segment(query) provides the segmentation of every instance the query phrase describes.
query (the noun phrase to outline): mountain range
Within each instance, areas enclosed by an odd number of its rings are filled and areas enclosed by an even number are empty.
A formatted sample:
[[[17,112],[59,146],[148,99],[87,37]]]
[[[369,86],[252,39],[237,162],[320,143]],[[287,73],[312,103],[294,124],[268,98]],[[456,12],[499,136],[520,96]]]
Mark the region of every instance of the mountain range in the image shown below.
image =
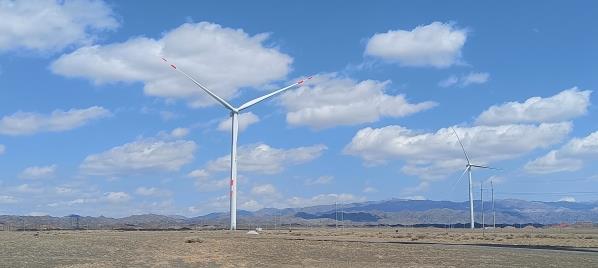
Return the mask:
[[[466,226],[469,220],[469,211],[468,202],[393,199],[381,201],[373,201],[338,205],[332,204],[298,208],[266,208],[255,211],[238,211],[238,228],[251,228],[259,226],[266,228],[278,228],[290,226],[335,226],[341,224],[345,226],[404,226],[408,225],[423,226]],[[120,229],[124,230],[139,229],[149,230],[161,229],[225,228],[228,224],[228,212],[220,212],[194,217],[187,217],[175,215],[158,215],[154,214],[134,215],[122,218],[98,217],[71,215],[63,217],[0,215],[0,230],[74,229]],[[537,226],[565,223],[598,223],[598,202],[548,202],[505,199],[495,201],[496,222],[498,226],[512,225],[517,226],[533,224]],[[489,225],[493,223],[492,202],[484,202],[484,224]],[[476,224],[480,225],[482,221],[481,202],[477,199],[473,206],[476,210]]]

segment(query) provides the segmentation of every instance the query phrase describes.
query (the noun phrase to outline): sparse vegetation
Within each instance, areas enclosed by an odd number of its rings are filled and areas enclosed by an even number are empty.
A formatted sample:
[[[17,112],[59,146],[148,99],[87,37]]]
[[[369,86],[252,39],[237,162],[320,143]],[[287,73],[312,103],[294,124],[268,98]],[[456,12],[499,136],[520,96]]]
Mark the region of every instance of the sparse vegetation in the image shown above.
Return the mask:
[[[343,266],[364,267],[395,267],[399,264],[428,267],[465,267],[469,266],[488,267],[550,267],[556,265],[564,267],[598,267],[598,254],[585,254],[583,258],[579,258],[579,253],[561,250],[529,250],[524,248],[531,245],[586,248],[598,252],[598,229],[572,230],[536,229],[533,234],[521,230],[507,229],[494,230],[486,233],[464,229],[450,230],[429,228],[408,230],[353,228],[339,229],[329,228],[325,229],[296,229],[291,233],[286,230],[263,230],[259,236],[247,236],[244,231],[233,233],[229,231],[167,231],[55,231],[33,232],[0,232],[0,248],[4,249],[0,257],[0,264],[10,267],[116,267],[128,266],[189,267],[221,266],[268,267],[300,266],[317,267],[337,267],[341,259]],[[514,249],[494,248],[490,249],[486,246],[470,246],[477,244],[523,245]],[[514,250],[524,250],[526,254],[513,254]],[[480,259],[475,257],[481,255],[488,257]]]
[[[204,241],[202,239],[198,238],[189,238],[185,240],[185,243],[203,243]]]

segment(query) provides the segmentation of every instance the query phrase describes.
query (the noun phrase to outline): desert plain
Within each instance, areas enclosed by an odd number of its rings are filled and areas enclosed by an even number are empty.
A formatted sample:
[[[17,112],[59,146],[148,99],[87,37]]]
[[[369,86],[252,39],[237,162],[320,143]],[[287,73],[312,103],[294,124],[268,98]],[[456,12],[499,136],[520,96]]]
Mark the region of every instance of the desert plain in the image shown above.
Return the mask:
[[[386,228],[333,228],[262,230],[255,234],[247,234],[247,230],[230,231],[224,230],[142,231],[117,231],[113,230],[7,231],[0,232],[0,267],[598,267],[598,229],[561,229],[557,228],[537,229],[532,228],[514,229],[479,230],[428,228]]]

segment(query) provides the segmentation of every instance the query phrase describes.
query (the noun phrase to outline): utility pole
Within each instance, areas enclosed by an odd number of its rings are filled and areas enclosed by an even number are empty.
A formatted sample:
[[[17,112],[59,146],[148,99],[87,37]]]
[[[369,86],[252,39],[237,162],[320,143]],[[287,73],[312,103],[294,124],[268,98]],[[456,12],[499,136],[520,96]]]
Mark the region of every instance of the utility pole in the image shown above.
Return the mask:
[[[483,231],[485,227],[484,220],[484,212],[483,195],[483,182],[480,182],[480,189],[481,207],[481,217],[482,225],[482,229]]]
[[[338,229],[338,215],[337,202],[335,202],[335,228]]]
[[[344,206],[342,202],[341,204],[341,220],[342,228],[344,231]]]
[[[496,219],[495,208],[494,197],[493,186],[493,182],[491,179],[491,193],[492,203],[493,219],[493,229],[496,229]]]

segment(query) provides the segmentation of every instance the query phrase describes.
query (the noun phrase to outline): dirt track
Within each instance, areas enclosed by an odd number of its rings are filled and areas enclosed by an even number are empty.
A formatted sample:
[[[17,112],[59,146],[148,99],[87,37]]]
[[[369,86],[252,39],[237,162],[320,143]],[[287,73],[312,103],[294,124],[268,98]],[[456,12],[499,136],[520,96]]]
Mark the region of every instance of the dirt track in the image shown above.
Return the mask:
[[[437,229],[415,230],[365,229],[334,230],[265,231],[258,235],[249,235],[242,231],[232,232],[224,231],[133,232],[100,231],[0,232],[0,267],[221,267],[436,267],[598,267],[598,235],[591,232],[581,234],[573,232],[557,233],[536,231],[532,233],[521,232],[471,233],[462,230],[448,231]],[[529,249],[534,245],[543,249]],[[588,252],[570,251],[580,249]],[[506,240],[500,237],[513,237]]]

